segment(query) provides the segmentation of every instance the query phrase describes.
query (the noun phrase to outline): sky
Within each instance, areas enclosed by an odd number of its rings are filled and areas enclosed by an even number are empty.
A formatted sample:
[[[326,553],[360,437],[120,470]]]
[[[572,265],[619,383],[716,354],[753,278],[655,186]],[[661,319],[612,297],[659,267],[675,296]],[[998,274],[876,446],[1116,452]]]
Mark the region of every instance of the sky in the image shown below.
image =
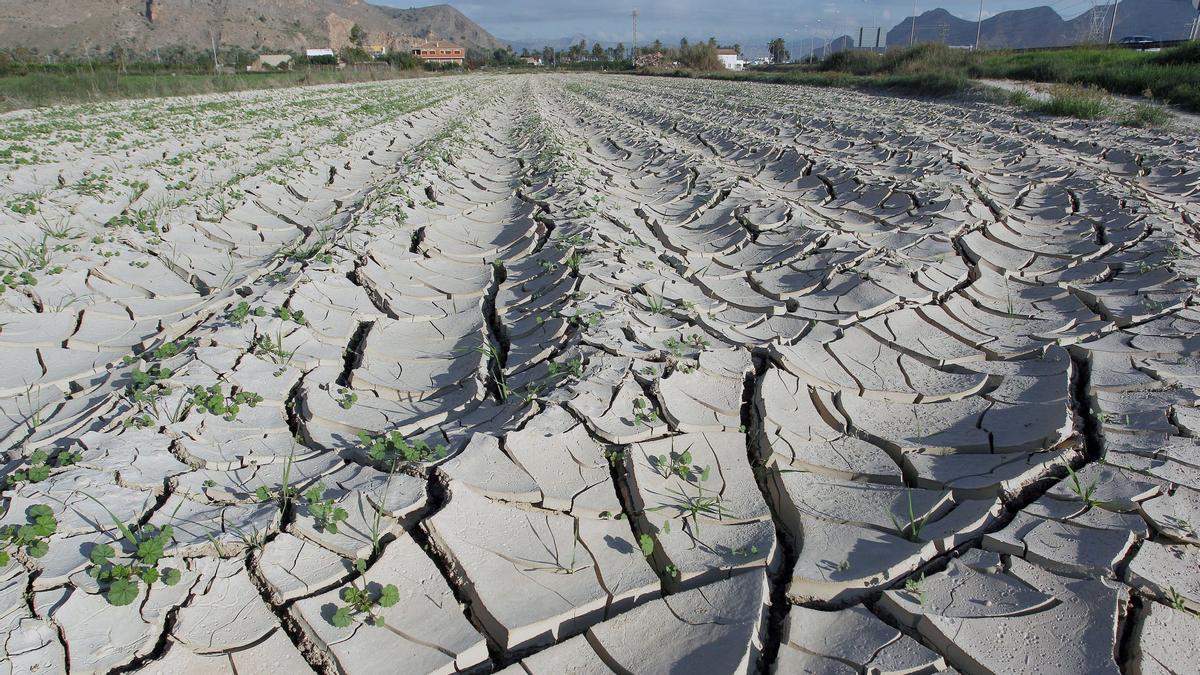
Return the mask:
[[[820,37],[856,33],[859,27],[882,26],[886,31],[913,13],[913,0],[510,0],[447,0],[451,4],[502,40],[538,41],[581,35],[607,43],[632,40],[632,9],[639,9],[638,36],[673,43],[684,37],[695,40],[715,36],[723,44],[778,35],[790,40],[813,36]],[[1048,5],[1069,20],[1089,9],[1093,3],[1104,5],[1108,0],[983,0],[984,18],[1000,11]],[[918,14],[939,7],[968,20],[977,19],[980,0],[916,0]],[[388,5],[411,6],[411,0],[374,0]]]

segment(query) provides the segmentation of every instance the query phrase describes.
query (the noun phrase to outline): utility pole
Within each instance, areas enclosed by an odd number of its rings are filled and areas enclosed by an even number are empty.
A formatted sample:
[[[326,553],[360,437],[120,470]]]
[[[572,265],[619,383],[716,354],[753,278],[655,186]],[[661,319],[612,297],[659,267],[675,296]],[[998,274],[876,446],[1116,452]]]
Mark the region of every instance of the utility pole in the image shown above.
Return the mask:
[[[982,16],[984,4],[984,0],[980,0],[979,11],[977,23],[977,36],[975,46],[975,50],[978,51],[980,47],[981,32],[982,22]]]
[[[215,43],[215,38],[212,32],[210,31],[210,41],[212,48],[213,59],[214,69],[214,73],[219,72],[219,66],[216,46]]]
[[[1112,13],[1112,20],[1110,26],[1110,30],[1107,43],[1112,43],[1115,31],[1115,27],[1117,20],[1117,16],[1119,1],[1117,0],[1113,0],[1112,5],[1113,12]]]
[[[917,0],[914,0],[914,5],[910,37],[910,48],[915,44],[915,32],[918,6],[917,5]]]
[[[632,11],[633,29],[633,37],[632,56],[633,66],[636,70],[637,64],[637,56],[638,52],[637,41],[637,27],[638,11],[636,8]]]

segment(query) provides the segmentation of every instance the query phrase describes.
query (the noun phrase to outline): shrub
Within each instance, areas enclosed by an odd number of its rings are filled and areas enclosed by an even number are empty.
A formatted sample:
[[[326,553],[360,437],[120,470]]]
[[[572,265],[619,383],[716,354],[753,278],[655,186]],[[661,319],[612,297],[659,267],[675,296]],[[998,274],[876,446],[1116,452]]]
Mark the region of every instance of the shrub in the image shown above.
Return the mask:
[[[1170,48],[1156,54],[1151,59],[1152,62],[1162,65],[1200,65],[1200,39],[1175,47]]]

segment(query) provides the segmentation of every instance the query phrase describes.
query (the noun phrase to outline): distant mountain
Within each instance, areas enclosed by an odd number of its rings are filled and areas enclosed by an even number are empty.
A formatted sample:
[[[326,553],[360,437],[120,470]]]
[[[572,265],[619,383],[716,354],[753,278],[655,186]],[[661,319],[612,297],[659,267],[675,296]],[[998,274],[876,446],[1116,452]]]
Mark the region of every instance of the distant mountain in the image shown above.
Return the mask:
[[[218,45],[260,49],[340,48],[350,44],[350,30],[356,23],[367,33],[367,44],[383,44],[394,50],[425,39],[437,38],[488,49],[500,48],[504,44],[449,4],[407,9],[379,6],[356,0],[37,0],[0,0],[0,48],[33,47],[46,54],[56,49],[67,53],[102,52],[119,45],[141,52],[180,45],[208,49],[213,39]]]
[[[1090,40],[1101,42],[1107,41],[1112,18],[1112,5],[1104,5],[1067,21],[1048,6],[999,13],[984,20],[979,34],[982,47],[1024,48],[1073,44]],[[1114,40],[1130,35],[1146,35],[1165,40],[1186,38],[1196,12],[1189,0],[1121,0],[1118,4]],[[916,18],[915,42],[939,42],[956,46],[975,45],[977,28],[975,21],[955,16],[940,8],[925,12]],[[905,46],[913,37],[913,18],[908,17],[887,33],[887,46]]]

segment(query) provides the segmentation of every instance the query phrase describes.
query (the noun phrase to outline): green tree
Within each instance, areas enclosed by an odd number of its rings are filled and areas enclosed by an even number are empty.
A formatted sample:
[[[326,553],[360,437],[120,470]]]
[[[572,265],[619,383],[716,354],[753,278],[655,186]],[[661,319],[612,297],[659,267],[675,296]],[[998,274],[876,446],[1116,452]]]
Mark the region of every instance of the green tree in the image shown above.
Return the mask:
[[[790,59],[790,54],[786,47],[786,44],[783,38],[779,37],[772,40],[768,45],[768,49],[773,63],[778,64],[787,63]]]
[[[361,27],[361,26],[356,23],[352,27],[349,34],[350,40],[354,45],[361,48],[364,44],[366,37],[365,33]]]
[[[697,44],[679,49],[678,60],[681,65],[687,68],[700,71],[716,71],[722,68],[716,48],[707,44]]]
[[[591,55],[593,60],[599,61],[605,59],[605,50],[599,43],[595,43],[592,48]]]

